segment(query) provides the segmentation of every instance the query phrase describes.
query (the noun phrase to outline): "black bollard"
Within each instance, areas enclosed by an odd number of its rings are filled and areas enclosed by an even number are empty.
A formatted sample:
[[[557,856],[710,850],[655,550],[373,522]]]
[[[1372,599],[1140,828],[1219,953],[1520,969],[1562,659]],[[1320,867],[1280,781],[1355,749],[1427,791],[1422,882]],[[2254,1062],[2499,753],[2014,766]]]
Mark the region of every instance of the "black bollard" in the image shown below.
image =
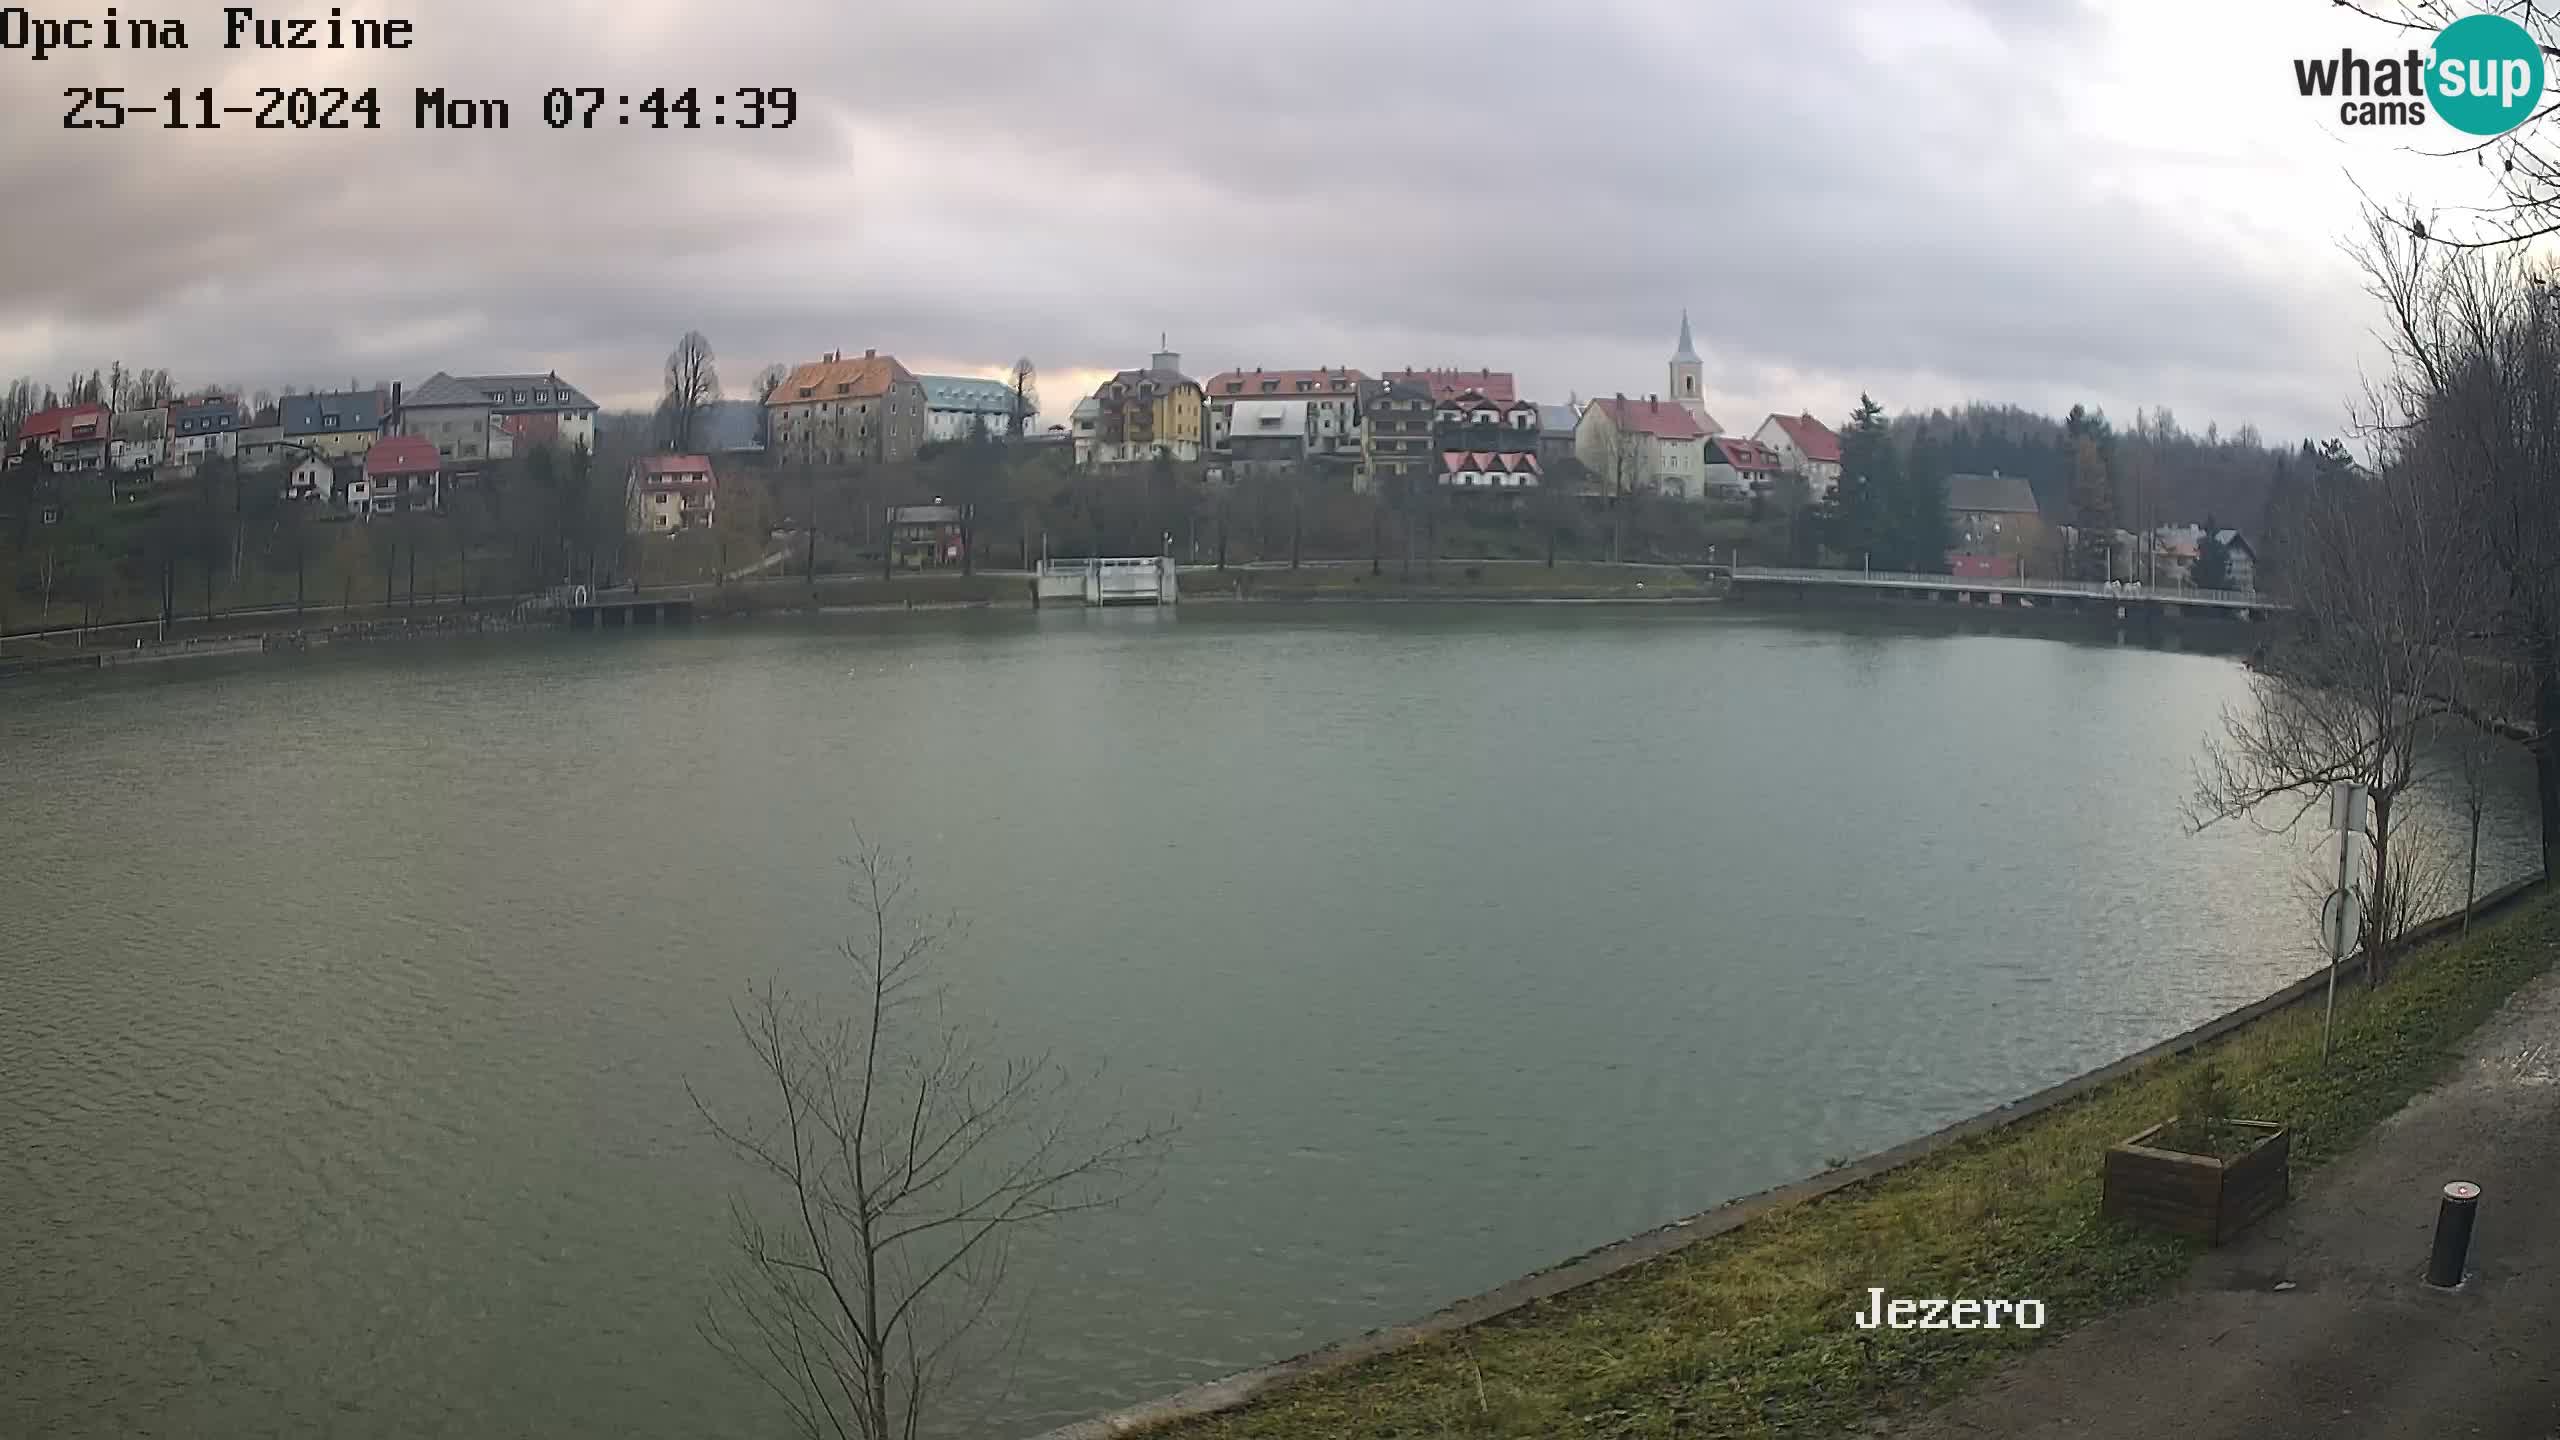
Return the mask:
[[[2481,1188],[2471,1182],[2457,1181],[2444,1185],[2426,1283],[2437,1288],[2455,1289],[2463,1282]]]

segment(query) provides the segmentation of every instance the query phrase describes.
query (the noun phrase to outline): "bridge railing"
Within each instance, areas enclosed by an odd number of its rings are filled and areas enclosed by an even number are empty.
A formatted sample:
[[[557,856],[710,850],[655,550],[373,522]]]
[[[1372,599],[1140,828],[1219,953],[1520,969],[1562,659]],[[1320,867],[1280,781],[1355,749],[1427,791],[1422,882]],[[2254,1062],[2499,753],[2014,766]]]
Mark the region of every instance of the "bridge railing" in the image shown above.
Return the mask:
[[[1929,573],[1735,565],[1730,572],[1738,579],[1764,579],[1829,584],[2003,592],[2025,594],[2080,595],[2114,598],[2194,600],[2243,605],[2264,605],[2272,602],[2260,592],[2181,586],[2145,586],[2133,589],[2119,581],[2112,590],[2108,582],[1955,576]]]

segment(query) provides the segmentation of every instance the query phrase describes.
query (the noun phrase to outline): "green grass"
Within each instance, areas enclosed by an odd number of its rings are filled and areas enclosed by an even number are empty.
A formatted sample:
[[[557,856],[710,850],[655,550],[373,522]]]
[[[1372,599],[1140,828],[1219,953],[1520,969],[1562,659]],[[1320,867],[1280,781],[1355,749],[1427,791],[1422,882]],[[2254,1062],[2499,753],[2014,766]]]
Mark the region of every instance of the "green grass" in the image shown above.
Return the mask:
[[[2460,1042],[2511,993],[2549,965],[2560,928],[2560,901],[2541,897],[2473,934],[2414,955],[2381,992],[2340,994],[2338,1058],[2321,1064],[2319,1004],[2298,1005],[2225,1037],[2195,1056],[2160,1062],[2041,1115],[1816,1201],[1776,1211],[1724,1235],[1477,1328],[1280,1390],[1239,1411],[1148,1432],[1188,1440],[1337,1436],[1831,1436],[1871,1418],[1944,1399],[2019,1350],[2169,1287],[2196,1257],[2196,1247],[2100,1219],[2098,1172],[2106,1146],[2170,1116],[2181,1079],[2205,1060],[2221,1066],[2239,1115],[2289,1124],[2297,1176],[2339,1156],[2445,1070]],[[2043,1332],[1863,1332],[1849,1319],[1871,1285],[1895,1296],[2042,1298],[2051,1318]]]

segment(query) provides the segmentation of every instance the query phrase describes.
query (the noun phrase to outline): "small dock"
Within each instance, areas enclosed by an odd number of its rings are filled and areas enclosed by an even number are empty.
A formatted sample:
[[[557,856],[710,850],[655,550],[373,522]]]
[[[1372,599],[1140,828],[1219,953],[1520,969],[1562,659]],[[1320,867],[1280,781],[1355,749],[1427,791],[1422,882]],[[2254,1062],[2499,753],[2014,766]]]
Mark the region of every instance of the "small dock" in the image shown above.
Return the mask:
[[[689,624],[696,618],[696,599],[691,593],[671,595],[625,594],[588,595],[568,600],[560,606],[572,629],[588,629]]]
[[[1175,562],[1168,556],[1044,561],[1032,583],[1035,608],[1054,601],[1096,606],[1115,605],[1173,605],[1179,603]]]

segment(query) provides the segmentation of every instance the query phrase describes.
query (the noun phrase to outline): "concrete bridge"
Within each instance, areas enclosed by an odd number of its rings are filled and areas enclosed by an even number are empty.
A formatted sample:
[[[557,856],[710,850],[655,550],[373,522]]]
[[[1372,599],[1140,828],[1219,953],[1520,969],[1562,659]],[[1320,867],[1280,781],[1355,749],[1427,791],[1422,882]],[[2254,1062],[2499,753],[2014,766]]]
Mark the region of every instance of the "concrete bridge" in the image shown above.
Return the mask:
[[[1755,566],[1718,566],[1711,569],[1730,580],[1738,599],[1753,593],[1842,593],[1937,604],[1966,604],[2104,615],[2112,607],[2116,619],[2186,614],[2255,622],[2284,607],[2267,595],[2254,592],[2160,587],[2114,588],[2103,582],[1980,578],[1918,573]]]

